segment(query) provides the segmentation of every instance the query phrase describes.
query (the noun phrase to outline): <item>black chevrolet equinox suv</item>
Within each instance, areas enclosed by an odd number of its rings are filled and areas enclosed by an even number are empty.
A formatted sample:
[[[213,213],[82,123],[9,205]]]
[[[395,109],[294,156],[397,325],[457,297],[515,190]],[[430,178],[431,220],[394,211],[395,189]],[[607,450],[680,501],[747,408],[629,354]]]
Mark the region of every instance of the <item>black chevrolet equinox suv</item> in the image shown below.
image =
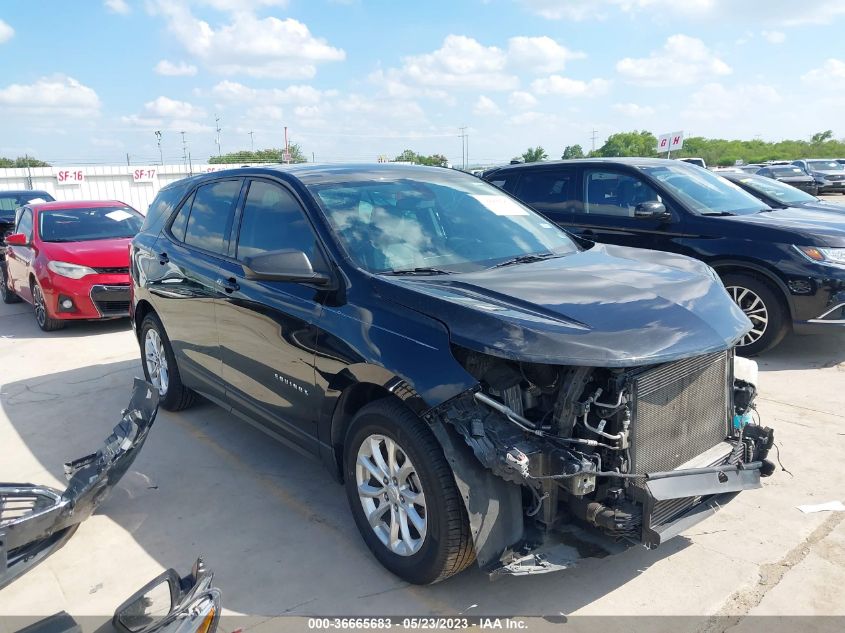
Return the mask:
[[[412,583],[433,583],[477,563],[486,570],[520,575],[565,568],[582,554],[614,551],[635,542],[653,548],[702,519],[739,491],[756,487],[772,469],[766,458],[773,432],[750,418],[756,387],[756,363],[734,356],[733,347],[752,327],[707,265],[681,255],[579,242],[499,189],[470,175],[447,169],[389,165],[303,167],[243,168],[188,178],[161,189],[131,247],[132,315],[147,379],[159,390],[163,407],[175,411],[189,406],[198,393],[303,452],[319,457],[345,487],[353,517],[367,545],[386,568]]]
[[[845,216],[834,212],[802,208],[772,208],[733,183],[705,169],[674,160],[639,158],[615,158],[540,162],[488,170],[483,177],[502,188],[568,231],[598,242],[666,251],[698,258],[715,268],[733,298],[753,323],[753,328],[739,341],[738,352],[751,356],[775,347],[790,329],[798,333],[845,331]]]

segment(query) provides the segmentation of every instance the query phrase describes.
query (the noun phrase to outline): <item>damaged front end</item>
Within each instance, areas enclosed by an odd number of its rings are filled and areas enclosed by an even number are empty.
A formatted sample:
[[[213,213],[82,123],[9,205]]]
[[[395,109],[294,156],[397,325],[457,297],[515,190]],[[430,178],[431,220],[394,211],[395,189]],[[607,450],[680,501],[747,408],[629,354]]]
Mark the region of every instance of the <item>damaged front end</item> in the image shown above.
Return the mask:
[[[429,413],[429,419],[457,432],[482,466],[502,480],[521,487],[522,536],[492,560],[488,552],[478,557],[481,565],[500,573],[523,574],[559,570],[586,556],[606,554],[636,542],[653,549],[704,518],[742,490],[760,487],[760,477],[770,475],[775,467],[765,459],[773,443],[773,431],[756,423],[752,416],[756,386],[756,364],[726,350],[656,365],[627,368],[606,368],[549,365],[508,360],[455,346],[453,355],[479,383],[477,388],[449,401]],[[561,533],[556,551],[547,537],[552,532]]]
[[[69,483],[64,492],[48,487],[29,484],[0,484],[0,589],[64,545],[81,523],[93,513],[127,471],[145,442],[156,415],[158,406],[158,392],[142,380],[136,379],[130,403],[112,433],[97,452],[65,464],[64,471]]]

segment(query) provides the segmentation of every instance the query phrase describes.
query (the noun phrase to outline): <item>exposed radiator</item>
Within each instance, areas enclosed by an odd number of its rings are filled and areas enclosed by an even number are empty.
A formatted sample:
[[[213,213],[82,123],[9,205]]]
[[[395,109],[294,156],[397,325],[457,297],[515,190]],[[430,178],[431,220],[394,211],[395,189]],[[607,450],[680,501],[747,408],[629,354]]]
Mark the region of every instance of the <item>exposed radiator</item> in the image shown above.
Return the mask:
[[[647,473],[672,470],[723,441],[728,435],[730,396],[730,364],[733,353],[726,351],[696,357],[658,366],[635,377],[632,384],[633,410],[631,433],[632,472]]]

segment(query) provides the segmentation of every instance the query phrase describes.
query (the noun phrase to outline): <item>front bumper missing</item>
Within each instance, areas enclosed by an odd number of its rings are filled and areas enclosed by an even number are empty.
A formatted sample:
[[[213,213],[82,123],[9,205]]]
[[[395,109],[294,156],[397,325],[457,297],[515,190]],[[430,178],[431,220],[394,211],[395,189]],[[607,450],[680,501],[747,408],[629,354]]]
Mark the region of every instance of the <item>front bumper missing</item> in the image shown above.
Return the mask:
[[[65,544],[82,522],[89,517],[106,498],[111,490],[129,469],[145,442],[156,415],[158,406],[158,392],[142,380],[136,379],[128,409],[123,412],[121,420],[97,452],[65,464],[64,469],[69,484],[63,492],[48,487],[29,484],[0,484],[0,589],[6,585]]]

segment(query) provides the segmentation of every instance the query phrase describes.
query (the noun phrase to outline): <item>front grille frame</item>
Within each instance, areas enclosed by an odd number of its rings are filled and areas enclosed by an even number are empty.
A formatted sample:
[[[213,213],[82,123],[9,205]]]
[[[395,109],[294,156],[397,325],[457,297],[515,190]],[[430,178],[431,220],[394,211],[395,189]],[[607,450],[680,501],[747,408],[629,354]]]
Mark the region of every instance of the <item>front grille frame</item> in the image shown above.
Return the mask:
[[[645,474],[673,470],[728,438],[730,434],[731,413],[733,406],[733,350],[724,350],[647,368],[629,377],[628,387],[631,398],[630,472]],[[646,400],[650,397],[656,397],[679,384],[675,395],[689,405],[699,404],[698,412],[691,405],[685,410],[673,410],[671,419],[652,421],[646,416],[654,417],[654,403]],[[719,382],[718,391],[712,394],[712,401],[700,399],[691,403],[689,389],[706,387],[706,385],[690,386],[687,381],[692,375],[696,381],[712,370],[716,375],[708,380]],[[701,415],[703,410],[705,417],[703,421],[688,419],[688,413]],[[661,429],[645,426],[663,423]],[[667,445],[655,446],[655,441],[662,441]],[[669,413],[657,412],[665,416]]]
[[[93,285],[89,294],[90,299],[102,318],[128,316],[130,307],[130,301],[131,291],[130,284],[123,284]]]

